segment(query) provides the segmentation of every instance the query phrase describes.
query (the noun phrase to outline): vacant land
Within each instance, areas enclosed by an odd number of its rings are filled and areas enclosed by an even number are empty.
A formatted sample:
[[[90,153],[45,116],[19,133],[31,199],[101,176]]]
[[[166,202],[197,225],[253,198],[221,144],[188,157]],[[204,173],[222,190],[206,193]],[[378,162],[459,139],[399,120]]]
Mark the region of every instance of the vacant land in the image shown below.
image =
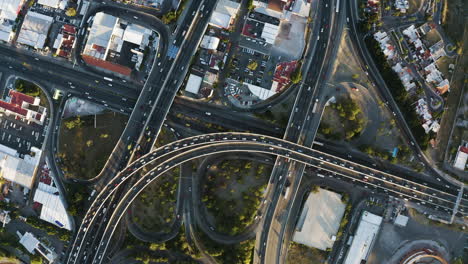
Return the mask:
[[[327,253],[323,251],[300,244],[299,243],[291,242],[289,248],[287,257],[286,264],[313,264],[324,263],[325,259],[326,259]]]
[[[180,173],[180,168],[178,167],[166,173],[161,177],[150,184],[137,198],[132,205],[133,215],[133,221],[145,230],[157,232],[166,232],[170,231],[170,224],[173,220],[175,216],[177,193],[177,189]]]
[[[207,173],[202,192],[202,200],[214,220],[217,231],[227,234],[236,234],[241,232],[252,222],[263,195],[267,182],[272,170],[271,166],[239,158],[221,161],[220,163],[211,166]]]
[[[451,0],[447,1],[444,1],[444,4],[442,16],[442,25],[445,32],[449,37],[453,41],[457,44],[458,47],[462,46],[463,35],[464,33],[466,21],[465,15],[466,13],[466,1],[462,0]]]
[[[94,177],[99,174],[110,154],[113,150],[125,126],[128,117],[123,115],[112,112],[110,112],[94,116],[73,117],[62,120],[62,125],[60,129],[59,151],[60,165],[66,177],[70,178],[89,179]]]

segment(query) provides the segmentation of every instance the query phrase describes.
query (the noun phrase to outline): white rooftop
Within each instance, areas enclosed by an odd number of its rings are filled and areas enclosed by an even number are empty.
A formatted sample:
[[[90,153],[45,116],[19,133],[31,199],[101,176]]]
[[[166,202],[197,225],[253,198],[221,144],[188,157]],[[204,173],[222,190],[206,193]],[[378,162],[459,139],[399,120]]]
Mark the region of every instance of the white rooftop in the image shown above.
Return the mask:
[[[360,264],[364,260],[366,260],[375,240],[379,230],[382,221],[382,217],[371,213],[366,211],[364,211],[352,242],[345,259],[344,264]]]
[[[228,0],[219,0],[215,9],[215,12],[224,13],[222,14],[227,14],[231,17],[235,17],[240,7],[240,3],[235,2]]]
[[[209,22],[211,25],[223,28],[228,28],[232,19],[236,16],[238,11],[239,11],[240,3],[235,2],[228,0],[219,0],[214,11],[213,12]]]
[[[20,43],[33,47],[37,49],[42,49],[44,46],[46,38],[47,38],[48,32],[53,20],[53,17],[48,16],[35,12],[29,11],[26,16],[22,25],[20,33],[17,40]]]
[[[406,216],[399,214],[398,214],[394,221],[395,225],[401,226],[404,227],[407,225],[409,218]]]
[[[309,1],[307,0],[296,0],[293,7],[292,12],[297,14],[298,15],[304,17],[308,17],[310,12],[311,5]]]
[[[34,154],[33,156],[25,155],[24,159],[19,158],[16,151],[0,144],[0,175],[7,180],[13,182],[22,186],[26,188],[31,189],[33,184],[33,177],[36,169],[39,163],[40,158],[42,151],[32,146],[31,150]]]
[[[454,166],[456,169],[463,170],[465,169],[468,158],[468,148],[466,151],[464,147],[460,146],[457,153],[454,163]]]
[[[29,253],[34,254],[34,250],[36,249],[39,244],[39,242],[37,238],[32,234],[28,232],[26,232],[21,238],[19,242],[27,249]]]
[[[60,0],[38,0],[38,3],[41,5],[48,6],[54,8],[58,8],[60,3]]]
[[[267,89],[262,87],[247,83],[243,83],[246,85],[247,85],[251,93],[258,97],[260,98],[258,99],[264,100],[272,96],[276,93],[274,89]]]
[[[71,222],[65,207],[61,199],[56,188],[43,183],[39,183],[38,189],[36,189],[34,197],[34,201],[42,204],[42,207],[40,215],[40,219],[69,230],[71,230]]]
[[[202,40],[201,44],[199,45],[203,48],[212,50],[216,50],[219,44],[220,40],[219,38],[213,36],[205,35]]]
[[[293,238],[293,241],[299,243],[322,250],[333,247],[334,240],[331,238],[336,235],[345,210],[345,205],[341,200],[341,195],[324,189],[319,189],[318,193],[311,193],[305,202],[304,207],[299,218]]]
[[[0,0],[0,19],[6,19],[14,21],[17,18],[18,12],[22,5],[23,0]]]
[[[279,27],[280,26],[267,23],[264,23],[264,27],[262,31],[261,37],[265,39],[266,42],[270,44],[274,44],[276,38],[279,32]]]
[[[212,14],[212,15],[209,22],[211,25],[223,28],[228,28],[230,24],[231,18],[231,16],[227,14],[214,11]]]
[[[185,91],[195,94],[198,94],[200,87],[202,83],[203,79],[202,77],[196,75],[190,74],[189,78],[186,85]]]
[[[129,24],[131,25],[128,25],[124,32],[123,36],[123,40],[137,45],[147,44],[147,38],[148,40],[150,33],[151,35],[151,30],[148,29],[142,26],[134,24]]]
[[[104,12],[100,12],[95,15],[93,23],[88,37],[87,44],[87,49],[85,49],[85,53],[89,55],[86,51],[94,44],[103,48],[106,49],[109,43],[112,33],[115,24],[117,20],[117,18],[108,14],[102,13]]]

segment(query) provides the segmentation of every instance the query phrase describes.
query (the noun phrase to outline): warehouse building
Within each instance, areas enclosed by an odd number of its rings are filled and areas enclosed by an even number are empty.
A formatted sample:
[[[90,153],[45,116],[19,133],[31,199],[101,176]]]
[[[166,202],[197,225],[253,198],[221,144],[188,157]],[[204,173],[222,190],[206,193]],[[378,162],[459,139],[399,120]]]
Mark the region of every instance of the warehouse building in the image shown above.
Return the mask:
[[[20,185],[28,189],[32,189],[34,176],[37,170],[42,152],[42,151],[34,147],[31,148],[31,155],[25,155],[21,158],[17,151],[13,149],[0,144],[0,176],[7,180]]]
[[[53,17],[48,16],[35,12],[31,11],[27,13],[23,23],[18,37],[17,42],[25,45],[33,47],[36,49],[43,49],[48,35],[49,30],[53,21]]]
[[[341,195],[331,191],[320,188],[318,192],[314,193],[315,192],[310,193],[305,203],[296,226],[296,230],[293,237],[293,241],[305,245],[322,250],[326,250],[328,248],[332,248],[340,225],[341,220],[344,214],[346,205],[341,200]]]
[[[62,201],[59,194],[59,190],[54,186],[43,182],[40,182],[37,189],[35,190],[34,199],[34,207],[40,210],[40,219],[41,219],[64,229],[71,230],[71,222],[70,220],[63,202]]]
[[[365,263],[372,248],[378,234],[380,226],[382,222],[382,217],[371,213],[367,211],[364,211],[361,217],[358,227],[352,240],[352,243],[348,251],[345,259],[344,264],[358,264]]]
[[[0,0],[0,40],[7,42],[11,41],[13,26],[18,15],[18,14],[22,7],[24,2],[23,0]]]
[[[232,23],[238,12],[240,7],[240,3],[235,2],[228,0],[219,0],[214,11],[213,12],[209,22],[210,25],[221,28],[225,28],[225,29],[229,28]]]

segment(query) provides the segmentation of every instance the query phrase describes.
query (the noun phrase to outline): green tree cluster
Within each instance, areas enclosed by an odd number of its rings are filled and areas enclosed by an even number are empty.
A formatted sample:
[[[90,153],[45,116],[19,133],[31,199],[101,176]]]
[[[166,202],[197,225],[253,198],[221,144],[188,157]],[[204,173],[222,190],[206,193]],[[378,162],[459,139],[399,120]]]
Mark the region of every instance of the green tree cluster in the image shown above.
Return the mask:
[[[218,166],[218,171],[216,176],[209,174],[204,182],[204,186],[201,198],[206,207],[214,216],[216,220],[216,227],[217,231],[227,234],[233,235],[242,232],[248,225],[252,223],[263,196],[263,192],[266,188],[266,184],[257,184],[249,186],[240,195],[242,198],[241,202],[238,197],[222,198],[216,193],[221,189],[226,189],[231,182],[235,181],[240,184],[244,184],[246,176],[250,173],[251,169],[255,169],[255,176],[256,180],[266,176],[269,172],[265,165],[260,164],[255,168],[251,161],[242,160],[238,161],[227,160],[222,162]],[[234,189],[229,190],[232,194],[239,191]]]
[[[70,184],[66,185],[67,199],[69,207],[67,209],[69,214],[73,216],[78,216],[84,214],[86,211],[86,203],[89,192],[86,186],[82,184],[76,183],[74,184]]]
[[[19,92],[23,93],[27,95],[35,97],[39,97],[40,95],[40,88],[34,84],[21,79],[17,79],[15,83],[15,89]]]
[[[79,115],[77,117],[69,119],[70,120],[64,121],[64,124],[67,129],[71,130],[75,128],[81,128],[84,123],[84,122]]]
[[[53,236],[57,236],[60,240],[65,241],[70,241],[71,237],[71,232],[67,230],[39,219],[40,218],[34,217],[29,217],[27,221],[27,223],[31,225],[33,227],[47,232],[47,234]]]
[[[302,78],[302,74],[301,67],[299,64],[296,69],[291,73],[291,81],[293,84],[297,84],[297,83],[301,82]]]

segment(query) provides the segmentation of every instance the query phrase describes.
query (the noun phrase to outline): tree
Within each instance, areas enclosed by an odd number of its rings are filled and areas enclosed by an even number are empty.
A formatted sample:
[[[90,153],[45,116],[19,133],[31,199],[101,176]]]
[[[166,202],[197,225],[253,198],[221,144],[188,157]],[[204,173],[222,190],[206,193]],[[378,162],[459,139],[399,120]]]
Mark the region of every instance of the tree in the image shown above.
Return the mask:
[[[293,84],[297,84],[298,83],[302,80],[302,76],[301,67],[298,66],[295,70],[291,75],[291,81]]]
[[[250,12],[251,11],[254,9],[253,0],[247,0],[247,8]]]
[[[66,14],[67,16],[72,17],[76,16],[76,12],[77,13],[75,8],[68,8],[66,12]]]
[[[247,66],[247,68],[251,70],[252,71],[256,70],[258,66],[258,62],[256,61],[251,61]]]
[[[319,191],[319,186],[315,185],[313,185],[312,188],[311,192],[314,193],[318,193]]]

